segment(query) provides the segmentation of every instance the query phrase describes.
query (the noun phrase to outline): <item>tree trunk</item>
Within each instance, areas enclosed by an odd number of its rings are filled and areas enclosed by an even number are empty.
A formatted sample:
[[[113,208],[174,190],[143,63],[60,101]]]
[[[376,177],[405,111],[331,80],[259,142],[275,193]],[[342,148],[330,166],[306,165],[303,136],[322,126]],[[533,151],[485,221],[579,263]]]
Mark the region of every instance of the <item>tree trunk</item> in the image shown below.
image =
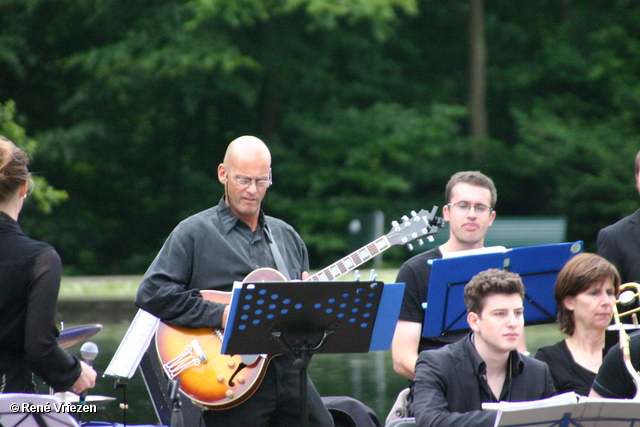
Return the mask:
[[[486,47],[484,31],[483,10],[483,0],[470,0],[470,91],[469,100],[470,122],[470,132],[471,136],[481,140],[488,137],[488,123],[486,103]],[[478,154],[474,150],[474,154]]]

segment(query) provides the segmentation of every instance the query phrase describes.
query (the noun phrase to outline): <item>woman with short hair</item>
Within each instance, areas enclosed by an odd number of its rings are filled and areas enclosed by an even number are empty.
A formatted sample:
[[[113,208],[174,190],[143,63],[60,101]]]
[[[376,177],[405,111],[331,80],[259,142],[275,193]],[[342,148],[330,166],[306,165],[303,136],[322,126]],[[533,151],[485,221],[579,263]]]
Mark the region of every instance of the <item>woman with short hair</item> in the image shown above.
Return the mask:
[[[603,360],[606,328],[610,325],[620,284],[620,277],[614,265],[598,255],[589,253],[582,253],[571,258],[559,272],[555,286],[554,293],[558,312],[557,316],[560,330],[569,337],[553,345],[540,348],[535,357],[548,364],[558,393],[573,391],[580,395],[588,395],[595,376]]]

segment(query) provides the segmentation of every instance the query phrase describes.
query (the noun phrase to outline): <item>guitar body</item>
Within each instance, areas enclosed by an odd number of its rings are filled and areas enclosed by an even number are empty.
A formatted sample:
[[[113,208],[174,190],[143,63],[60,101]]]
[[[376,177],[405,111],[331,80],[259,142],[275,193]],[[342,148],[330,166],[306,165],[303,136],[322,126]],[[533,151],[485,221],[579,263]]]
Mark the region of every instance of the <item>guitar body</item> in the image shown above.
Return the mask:
[[[178,327],[160,321],[156,334],[156,346],[161,363],[169,377],[180,380],[179,389],[196,404],[208,409],[219,410],[231,408],[247,400],[259,386],[264,377],[271,356],[260,355],[253,363],[245,365],[241,355],[229,355],[221,354],[222,338],[222,331],[211,328],[193,329]],[[277,270],[266,268],[256,270],[248,275],[245,281],[284,281],[284,277]],[[231,292],[204,290],[201,292],[203,299],[217,303],[230,304]],[[193,346],[194,339],[206,357],[205,361],[193,364],[192,360],[197,360],[197,352],[185,350]],[[174,376],[167,372],[167,366],[178,358],[179,362],[175,362],[174,365],[190,365]]]

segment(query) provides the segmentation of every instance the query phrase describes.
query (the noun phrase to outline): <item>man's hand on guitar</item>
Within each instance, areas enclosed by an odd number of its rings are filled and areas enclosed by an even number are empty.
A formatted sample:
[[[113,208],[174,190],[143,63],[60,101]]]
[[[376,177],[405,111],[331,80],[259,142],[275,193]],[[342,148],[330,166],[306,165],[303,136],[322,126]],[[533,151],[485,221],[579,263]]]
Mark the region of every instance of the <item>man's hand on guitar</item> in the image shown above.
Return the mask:
[[[228,305],[226,305],[222,316],[222,329],[225,329],[228,318],[230,306]]]

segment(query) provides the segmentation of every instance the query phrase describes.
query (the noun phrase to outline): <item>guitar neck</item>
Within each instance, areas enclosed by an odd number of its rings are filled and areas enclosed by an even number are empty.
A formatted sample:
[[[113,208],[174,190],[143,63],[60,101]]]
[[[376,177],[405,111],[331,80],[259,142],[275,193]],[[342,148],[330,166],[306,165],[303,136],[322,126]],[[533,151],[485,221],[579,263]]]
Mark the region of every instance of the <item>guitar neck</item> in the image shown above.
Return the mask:
[[[332,281],[346,274],[387,249],[392,246],[386,236],[382,236],[365,246],[318,272],[305,279],[308,281]]]

